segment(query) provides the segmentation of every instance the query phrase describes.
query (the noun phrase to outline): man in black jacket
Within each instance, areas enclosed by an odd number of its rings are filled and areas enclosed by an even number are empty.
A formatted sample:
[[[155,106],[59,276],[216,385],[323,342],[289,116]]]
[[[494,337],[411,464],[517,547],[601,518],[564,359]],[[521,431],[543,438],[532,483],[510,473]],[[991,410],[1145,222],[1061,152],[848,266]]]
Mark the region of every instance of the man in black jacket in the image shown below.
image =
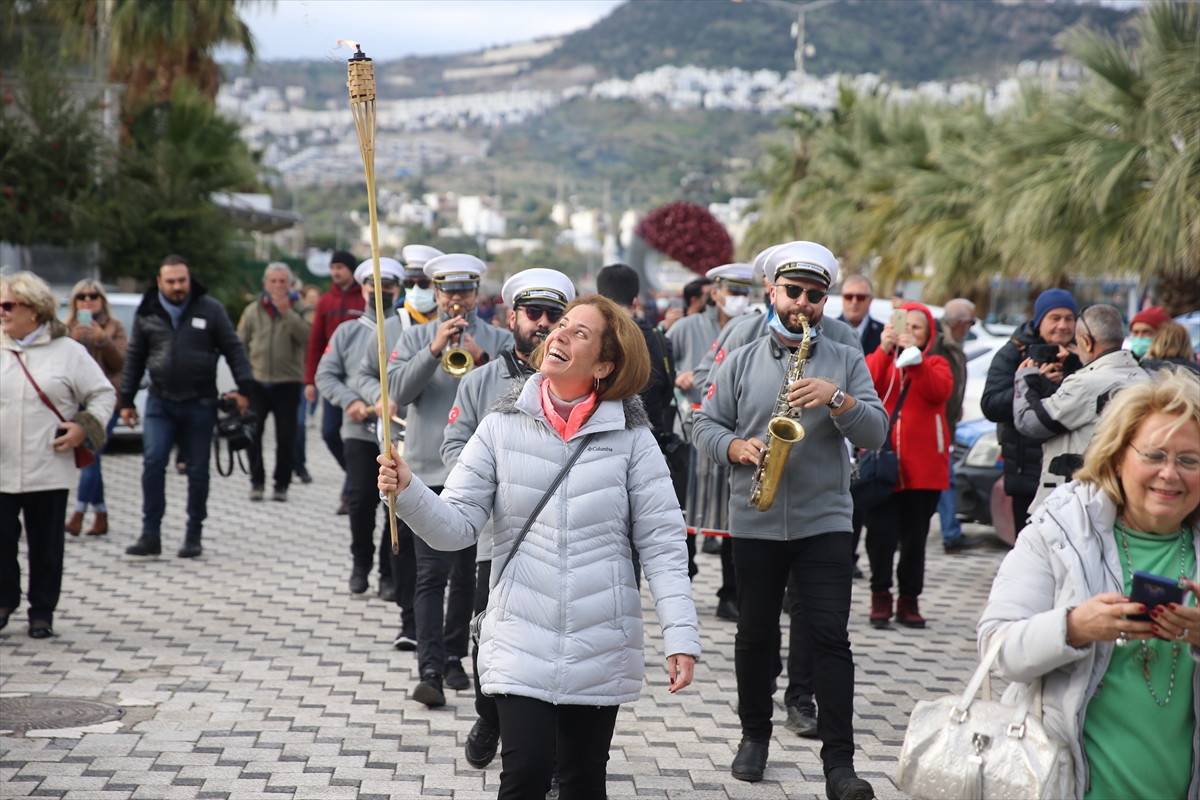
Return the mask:
[[[1030,355],[1029,347],[1040,344],[1052,344],[1073,348],[1077,310],[1075,299],[1064,289],[1050,289],[1040,294],[1035,302],[1034,318],[1017,329],[1010,340],[997,351],[991,363],[981,401],[982,410],[986,418],[997,423],[997,432],[1004,461],[1004,489],[1012,499],[1014,526],[1018,534],[1028,521],[1029,509],[1037,492],[1041,473],[1043,440],[1022,435],[1014,425],[1013,406],[1015,375],[1020,364]],[[1062,361],[1056,360],[1042,372],[1050,380],[1057,383],[1083,365],[1073,352]]]
[[[165,471],[173,444],[179,439],[188,474],[188,519],[185,542],[177,555],[182,558],[193,558],[201,554],[200,543],[209,487],[209,454],[217,412],[217,360],[224,354],[239,388],[227,396],[236,401],[239,413],[245,413],[253,380],[248,357],[222,305],[206,295],[207,289],[191,276],[184,258],[172,254],[164,259],[155,286],[148,290],[137,310],[121,380],[120,399],[121,419],[132,428],[139,421],[134,402],[144,371],[149,370],[151,382],[143,427],[143,527],[140,539],[125,550],[127,554],[141,556],[161,554],[161,524],[165,511]]]

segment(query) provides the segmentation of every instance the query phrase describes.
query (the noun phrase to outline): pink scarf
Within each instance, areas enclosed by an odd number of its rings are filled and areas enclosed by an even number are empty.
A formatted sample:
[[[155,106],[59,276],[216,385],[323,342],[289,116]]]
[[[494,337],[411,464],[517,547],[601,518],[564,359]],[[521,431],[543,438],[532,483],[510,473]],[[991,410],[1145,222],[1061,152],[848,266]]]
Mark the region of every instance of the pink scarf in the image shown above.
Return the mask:
[[[597,399],[594,391],[573,407],[568,420],[563,420],[555,408],[551,396],[548,380],[543,379],[540,388],[540,396],[541,406],[545,416],[564,441],[569,440],[584,424],[597,404]]]

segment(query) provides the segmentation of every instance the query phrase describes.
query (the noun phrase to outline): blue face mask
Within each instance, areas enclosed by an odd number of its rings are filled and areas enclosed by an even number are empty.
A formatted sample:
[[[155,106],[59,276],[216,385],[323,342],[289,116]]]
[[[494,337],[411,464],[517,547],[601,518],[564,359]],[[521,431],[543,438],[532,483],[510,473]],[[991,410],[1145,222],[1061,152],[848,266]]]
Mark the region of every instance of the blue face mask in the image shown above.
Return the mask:
[[[803,333],[796,334],[790,331],[785,327],[778,316],[774,315],[769,319],[768,324],[769,329],[781,336],[784,340],[796,345],[799,345],[803,339]],[[819,331],[814,327],[810,327],[810,341],[815,341],[819,335]]]
[[[405,300],[417,311],[422,314],[426,314],[436,308],[436,299],[433,287],[423,289],[419,287],[414,287],[406,290],[406,296]]]
[[[1130,349],[1133,355],[1139,359],[1145,357],[1152,341],[1151,337],[1132,337],[1130,341]]]

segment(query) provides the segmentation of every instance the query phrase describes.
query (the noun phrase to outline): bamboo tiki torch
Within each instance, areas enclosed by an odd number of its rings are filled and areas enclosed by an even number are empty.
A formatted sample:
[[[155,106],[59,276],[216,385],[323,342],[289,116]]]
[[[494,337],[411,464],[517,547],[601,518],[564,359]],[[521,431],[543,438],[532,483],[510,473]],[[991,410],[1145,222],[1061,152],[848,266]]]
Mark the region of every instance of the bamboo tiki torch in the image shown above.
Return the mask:
[[[375,169],[376,87],[372,60],[366,57],[358,43],[348,40],[340,40],[339,45],[344,42],[355,47],[355,52],[348,62],[348,85],[350,103],[360,145],[368,196],[372,252],[375,308],[378,339],[377,343],[381,393],[380,401],[383,412],[380,416],[383,433],[383,453],[390,456],[391,444],[391,415],[389,411],[384,307],[380,268],[379,241],[376,202]],[[392,550],[393,554],[399,554],[399,546],[395,506],[395,492],[389,492],[387,496]]]

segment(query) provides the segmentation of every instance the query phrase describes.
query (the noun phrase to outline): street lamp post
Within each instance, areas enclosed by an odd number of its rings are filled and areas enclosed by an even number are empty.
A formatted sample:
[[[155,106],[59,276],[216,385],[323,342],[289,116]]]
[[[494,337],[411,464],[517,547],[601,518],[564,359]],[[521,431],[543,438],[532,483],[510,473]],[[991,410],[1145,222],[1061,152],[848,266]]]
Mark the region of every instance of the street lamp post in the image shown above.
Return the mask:
[[[815,0],[803,3],[788,2],[788,0],[758,0],[756,1],[794,12],[798,15],[793,27],[793,33],[797,41],[795,56],[797,92],[799,92],[803,84],[805,49],[805,12],[816,10],[822,7],[838,2],[838,0]],[[743,0],[734,0],[735,3]]]

